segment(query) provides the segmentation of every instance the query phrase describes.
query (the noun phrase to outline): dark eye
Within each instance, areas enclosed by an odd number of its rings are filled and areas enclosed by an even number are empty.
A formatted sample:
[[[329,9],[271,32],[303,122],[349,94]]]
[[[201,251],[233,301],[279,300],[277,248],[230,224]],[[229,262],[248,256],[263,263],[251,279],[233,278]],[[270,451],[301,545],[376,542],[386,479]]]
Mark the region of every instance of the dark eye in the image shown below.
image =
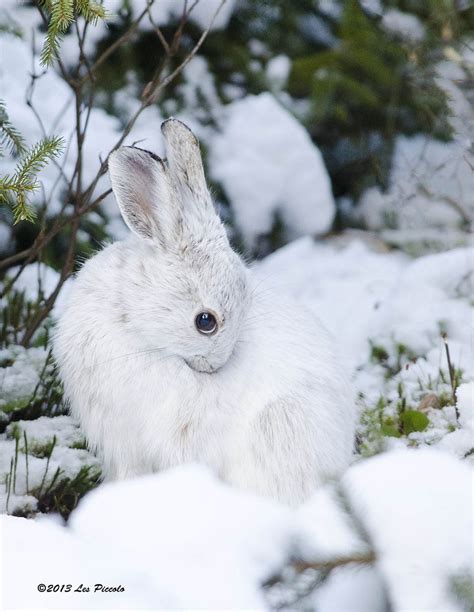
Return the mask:
[[[195,324],[198,331],[203,334],[211,334],[215,332],[217,328],[217,322],[216,318],[212,313],[208,312],[201,312],[196,316],[195,320]]]

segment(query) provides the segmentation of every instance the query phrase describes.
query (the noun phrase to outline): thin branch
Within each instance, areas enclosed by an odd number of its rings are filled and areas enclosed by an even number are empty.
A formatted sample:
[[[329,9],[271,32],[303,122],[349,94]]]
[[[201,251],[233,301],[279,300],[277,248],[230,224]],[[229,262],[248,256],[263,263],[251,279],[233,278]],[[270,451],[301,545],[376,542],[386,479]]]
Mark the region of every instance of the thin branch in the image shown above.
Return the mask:
[[[82,85],[89,79],[93,78],[96,72],[113,53],[124,44],[129,41],[143,19],[148,13],[155,0],[147,0],[147,6],[132,23],[126,32],[113,43],[101,54],[90,68],[87,74],[82,77],[79,81],[79,84]]]
[[[158,24],[156,23],[155,22],[150,10],[148,9],[148,19],[154,30],[159,40],[162,45],[165,52],[167,56],[170,54],[170,47],[165,38]]]
[[[453,208],[460,216],[464,224],[468,225],[471,221],[467,213],[461,205],[453,198],[447,195],[435,194],[427,188],[425,184],[419,184],[418,188],[421,193],[429,198],[434,199],[438,199],[444,202]]]

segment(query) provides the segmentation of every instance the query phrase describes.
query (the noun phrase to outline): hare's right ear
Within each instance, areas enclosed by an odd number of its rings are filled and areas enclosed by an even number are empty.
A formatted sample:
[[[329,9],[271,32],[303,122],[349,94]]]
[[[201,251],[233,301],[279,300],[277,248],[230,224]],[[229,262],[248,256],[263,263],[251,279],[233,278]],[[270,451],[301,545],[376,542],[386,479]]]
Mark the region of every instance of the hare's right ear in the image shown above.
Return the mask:
[[[179,225],[176,202],[173,201],[173,192],[167,170],[162,160],[157,156],[147,151],[134,147],[121,147],[110,155],[108,163],[112,188],[124,220],[128,227],[139,237],[157,242],[165,247],[176,238]]]

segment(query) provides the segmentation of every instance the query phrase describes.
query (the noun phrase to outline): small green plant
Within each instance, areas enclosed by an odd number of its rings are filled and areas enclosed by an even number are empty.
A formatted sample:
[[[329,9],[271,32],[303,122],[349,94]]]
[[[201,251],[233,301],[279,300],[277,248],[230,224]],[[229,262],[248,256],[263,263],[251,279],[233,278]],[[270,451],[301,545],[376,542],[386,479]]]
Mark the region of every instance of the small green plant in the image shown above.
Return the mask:
[[[86,465],[81,468],[74,478],[62,477],[58,472],[55,474],[51,483],[45,490],[38,493],[38,510],[41,512],[58,512],[63,518],[67,520],[70,514],[76,507],[80,499],[88,492],[100,483],[101,475],[100,470],[94,466]]]
[[[358,400],[362,408],[357,444],[358,452],[364,456],[369,456],[386,450],[387,438],[404,438],[409,446],[429,443],[438,436],[434,431],[428,432],[426,437],[414,435],[430,429],[433,417],[439,410],[444,416],[440,417],[443,424],[440,429],[439,420],[436,426],[439,430],[448,433],[455,431],[459,426],[457,422],[456,392],[458,387],[463,381],[464,372],[453,364],[450,355],[446,335],[442,334],[447,361],[438,369],[437,375],[432,372],[423,373],[422,357],[406,345],[393,339],[389,341],[370,341],[369,361],[374,366],[378,366],[375,371],[382,369],[384,381],[380,394],[376,400],[368,401],[363,394],[359,394]],[[417,363],[422,374],[414,378],[412,369]]]
[[[61,468],[57,467],[54,474],[51,474],[50,463],[57,441],[56,435],[44,444],[29,444],[25,430],[22,435],[19,427],[14,427],[11,432],[11,436],[15,441],[14,453],[10,463],[10,468],[5,480],[6,504],[6,513],[12,512],[15,516],[30,516],[36,512],[58,512],[66,520],[83,495],[99,484],[101,477],[100,469],[94,465],[83,465],[73,477],[66,476]],[[17,493],[19,461],[24,461],[24,471],[26,494],[37,499],[36,511],[27,505],[22,508],[15,507],[11,508],[11,497]],[[39,485],[31,486],[29,463],[29,457],[41,458],[46,460],[45,467]]]
[[[378,363],[384,365],[389,359],[389,355],[387,351],[383,346],[375,344],[374,342],[370,340],[371,351],[370,354],[370,360],[374,363]]]

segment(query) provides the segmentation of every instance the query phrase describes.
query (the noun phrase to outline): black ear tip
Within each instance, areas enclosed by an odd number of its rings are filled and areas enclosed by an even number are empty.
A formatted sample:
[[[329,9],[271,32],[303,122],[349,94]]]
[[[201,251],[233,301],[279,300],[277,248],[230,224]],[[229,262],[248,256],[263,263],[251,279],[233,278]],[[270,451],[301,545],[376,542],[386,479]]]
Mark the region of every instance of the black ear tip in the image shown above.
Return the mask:
[[[161,123],[161,130],[163,134],[166,139],[176,137],[188,140],[191,139],[194,143],[198,144],[198,140],[190,128],[183,122],[173,117],[171,117]]]
[[[129,162],[135,162],[141,157],[142,159],[146,158],[150,158],[164,166],[163,160],[159,156],[152,152],[138,147],[132,146],[124,146],[117,149],[110,154],[109,159],[109,167],[110,165],[110,161],[114,162],[116,159],[117,161],[121,160]]]

